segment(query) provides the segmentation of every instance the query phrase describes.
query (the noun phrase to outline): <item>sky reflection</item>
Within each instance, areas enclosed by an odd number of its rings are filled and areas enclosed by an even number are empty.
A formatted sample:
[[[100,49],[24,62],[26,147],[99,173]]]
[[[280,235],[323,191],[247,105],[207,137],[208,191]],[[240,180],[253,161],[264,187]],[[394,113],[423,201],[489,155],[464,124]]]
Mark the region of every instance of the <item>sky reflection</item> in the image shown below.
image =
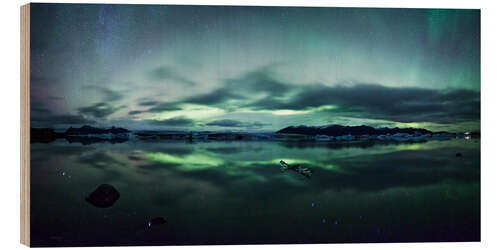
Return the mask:
[[[327,145],[291,145],[278,142],[153,143],[134,141],[118,144],[94,144],[85,146],[58,141],[50,144],[32,144],[32,150],[32,232],[34,245],[78,245],[139,244],[144,245],[165,244],[262,243],[419,241],[479,240],[479,139],[457,140],[373,145],[347,145],[333,149]],[[85,197],[103,183],[114,186],[120,194],[120,198],[111,208],[99,209],[85,202]],[[291,164],[300,164],[313,170],[311,179],[291,171],[280,172],[279,160],[284,160]],[[165,218],[167,223],[146,229],[147,222],[156,217]],[[51,240],[54,235],[58,237],[57,243]],[[454,156],[461,151],[462,157]]]

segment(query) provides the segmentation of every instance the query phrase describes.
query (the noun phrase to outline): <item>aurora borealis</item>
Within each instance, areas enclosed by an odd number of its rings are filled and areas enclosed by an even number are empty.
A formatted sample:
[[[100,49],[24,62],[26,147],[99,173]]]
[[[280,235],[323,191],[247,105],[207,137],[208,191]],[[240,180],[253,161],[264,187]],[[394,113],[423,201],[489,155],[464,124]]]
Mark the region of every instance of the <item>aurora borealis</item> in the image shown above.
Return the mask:
[[[120,126],[132,129],[246,130],[275,130],[292,125],[322,125],[327,124],[414,127],[451,131],[480,130],[480,11],[460,9],[305,8],[289,7],[239,7],[205,6],[50,4],[31,4],[31,122],[33,127],[63,128],[88,124],[99,126]]]

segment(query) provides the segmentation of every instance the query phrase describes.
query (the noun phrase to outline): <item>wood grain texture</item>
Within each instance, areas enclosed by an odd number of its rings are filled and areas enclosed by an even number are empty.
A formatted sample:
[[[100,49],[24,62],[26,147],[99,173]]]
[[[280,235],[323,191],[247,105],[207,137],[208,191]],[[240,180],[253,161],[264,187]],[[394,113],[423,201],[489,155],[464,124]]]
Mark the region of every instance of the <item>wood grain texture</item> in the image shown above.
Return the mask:
[[[21,38],[20,55],[20,77],[21,95],[20,97],[21,103],[21,167],[20,208],[21,206],[20,219],[20,239],[21,243],[30,246],[30,81],[30,10],[30,5],[28,4],[21,6],[21,27],[20,34]]]

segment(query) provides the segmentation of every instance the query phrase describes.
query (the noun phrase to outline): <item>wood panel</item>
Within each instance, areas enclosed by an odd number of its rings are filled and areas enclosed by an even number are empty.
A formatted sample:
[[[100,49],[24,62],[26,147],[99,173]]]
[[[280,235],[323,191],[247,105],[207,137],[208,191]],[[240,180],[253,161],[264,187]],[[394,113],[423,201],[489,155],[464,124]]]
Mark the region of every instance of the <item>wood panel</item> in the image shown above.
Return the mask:
[[[20,218],[21,223],[20,226],[20,239],[21,243],[30,246],[30,59],[30,5],[28,4],[21,7],[21,25],[20,34],[21,38],[20,55],[21,57],[20,64],[21,97],[20,95],[21,105],[21,170],[20,205],[21,209]]]

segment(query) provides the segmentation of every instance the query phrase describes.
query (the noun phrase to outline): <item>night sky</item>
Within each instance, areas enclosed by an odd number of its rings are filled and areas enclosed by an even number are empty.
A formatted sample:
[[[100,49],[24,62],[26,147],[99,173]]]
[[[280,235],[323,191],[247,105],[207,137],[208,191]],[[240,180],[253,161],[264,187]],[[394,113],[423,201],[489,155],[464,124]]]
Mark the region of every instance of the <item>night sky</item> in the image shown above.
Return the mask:
[[[414,127],[451,131],[480,130],[480,10],[340,8],[232,7],[144,5],[31,4],[31,127],[75,128],[85,124],[101,127],[119,126],[131,129],[198,130],[274,130],[293,125],[323,125],[327,124]]]

